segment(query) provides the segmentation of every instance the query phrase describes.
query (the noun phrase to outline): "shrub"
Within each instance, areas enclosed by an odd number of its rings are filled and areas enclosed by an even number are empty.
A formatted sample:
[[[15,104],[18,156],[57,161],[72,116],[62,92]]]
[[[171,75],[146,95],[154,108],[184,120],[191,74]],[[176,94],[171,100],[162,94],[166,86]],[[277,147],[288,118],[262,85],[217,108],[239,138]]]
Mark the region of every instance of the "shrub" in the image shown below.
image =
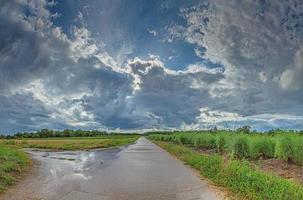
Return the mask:
[[[220,136],[216,138],[216,146],[217,152],[223,152],[225,148],[226,142],[226,140],[224,136]]]
[[[199,147],[203,148],[212,149],[216,147],[216,141],[214,136],[207,134],[203,135],[201,135],[197,137],[195,137],[194,143],[195,147]]]
[[[185,144],[185,138],[181,136],[179,136],[178,139],[179,144]]]
[[[235,138],[232,150],[233,156],[237,157],[238,158],[248,158],[250,156],[249,143],[247,137],[237,137],[239,138]]]
[[[303,165],[303,142],[302,138],[291,136],[283,136],[285,137],[281,137],[277,144],[275,156],[278,158],[286,161],[295,163]]]
[[[275,154],[275,143],[271,138],[259,137],[253,140],[251,147],[252,156],[255,158],[273,158]]]

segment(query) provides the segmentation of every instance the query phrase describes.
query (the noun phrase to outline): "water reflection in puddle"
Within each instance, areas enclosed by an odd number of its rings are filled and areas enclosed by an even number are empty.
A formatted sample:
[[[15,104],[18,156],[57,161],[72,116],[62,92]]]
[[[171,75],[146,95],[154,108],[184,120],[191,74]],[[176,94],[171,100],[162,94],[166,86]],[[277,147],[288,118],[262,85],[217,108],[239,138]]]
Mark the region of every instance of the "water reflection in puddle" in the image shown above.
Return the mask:
[[[26,151],[31,154],[33,158],[39,161],[42,165],[40,169],[44,180],[45,184],[49,185],[58,186],[58,184],[69,182],[73,182],[73,186],[78,182],[89,180],[92,178],[94,172],[101,169],[109,165],[111,161],[115,159],[119,156],[118,153],[124,148],[120,148],[116,149],[101,150],[83,151],[72,151],[54,152],[50,152],[31,150]]]

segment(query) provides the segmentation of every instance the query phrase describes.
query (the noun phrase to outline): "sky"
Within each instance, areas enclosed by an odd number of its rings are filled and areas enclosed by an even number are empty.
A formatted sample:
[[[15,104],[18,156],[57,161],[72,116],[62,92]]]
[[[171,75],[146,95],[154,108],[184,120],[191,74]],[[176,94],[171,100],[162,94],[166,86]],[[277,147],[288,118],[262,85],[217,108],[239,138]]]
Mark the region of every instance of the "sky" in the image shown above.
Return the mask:
[[[44,128],[59,130],[66,129],[96,129],[114,131],[165,130],[193,130],[214,128],[235,129],[248,124],[254,129],[261,131],[277,128],[303,130],[303,2],[299,0],[241,0],[126,0],[1,0],[0,5],[0,133],[8,134],[20,131],[34,131]]]

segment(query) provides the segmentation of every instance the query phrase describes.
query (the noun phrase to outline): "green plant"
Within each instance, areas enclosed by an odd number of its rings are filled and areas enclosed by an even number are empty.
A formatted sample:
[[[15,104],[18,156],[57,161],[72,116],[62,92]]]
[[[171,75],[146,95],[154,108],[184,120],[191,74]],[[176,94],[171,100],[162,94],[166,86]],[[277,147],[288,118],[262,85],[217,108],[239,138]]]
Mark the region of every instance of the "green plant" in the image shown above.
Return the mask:
[[[16,181],[16,177],[22,174],[23,171],[25,170],[26,166],[30,165],[30,160],[27,154],[19,150],[6,147],[4,147],[0,145],[0,193],[4,191],[7,187],[13,185]]]
[[[225,148],[226,142],[226,140],[224,136],[218,136],[216,139],[216,148],[217,152],[223,152]]]
[[[217,155],[204,155],[192,150],[191,148],[165,142],[157,142],[158,145],[196,169],[200,170],[201,174],[217,185],[226,187],[236,195],[242,199],[261,200],[266,199],[283,200],[288,199],[295,200],[299,200],[303,199],[303,190],[302,186],[294,182],[282,178],[272,174],[267,174],[251,167],[247,161],[233,160],[224,164],[221,157]],[[240,144],[247,143],[240,140]]]
[[[272,174],[267,174],[263,172],[251,168],[249,164],[245,162],[235,160],[228,163],[224,168],[220,179],[221,183],[229,188],[233,192],[237,194],[243,195],[249,199],[271,199],[280,200],[289,199],[296,200],[303,199],[303,189],[300,185],[277,176]]]
[[[257,159],[258,158],[274,158],[275,153],[275,149],[276,143],[270,138],[260,137],[256,137],[252,142],[251,148],[252,156],[253,157]]]
[[[277,130],[269,132],[271,134],[252,132],[244,134],[242,129],[237,131],[214,131],[210,132],[209,131],[189,132],[181,132],[165,134],[160,134],[150,135],[151,138],[158,140],[170,142],[177,144],[183,144],[187,146],[194,146],[195,148],[214,149],[219,153],[226,153],[240,159],[247,158],[251,159],[270,158],[276,158],[302,165],[303,165],[303,136],[293,131],[287,131]]]
[[[249,143],[247,137],[239,137],[235,139],[234,142],[232,149],[233,149],[233,152],[232,152],[235,157],[240,158],[248,158],[250,155]]]
[[[291,162],[303,165],[303,139],[297,136],[296,137],[288,135],[284,136],[282,136],[278,142],[277,145],[275,154],[277,158],[290,162]]]

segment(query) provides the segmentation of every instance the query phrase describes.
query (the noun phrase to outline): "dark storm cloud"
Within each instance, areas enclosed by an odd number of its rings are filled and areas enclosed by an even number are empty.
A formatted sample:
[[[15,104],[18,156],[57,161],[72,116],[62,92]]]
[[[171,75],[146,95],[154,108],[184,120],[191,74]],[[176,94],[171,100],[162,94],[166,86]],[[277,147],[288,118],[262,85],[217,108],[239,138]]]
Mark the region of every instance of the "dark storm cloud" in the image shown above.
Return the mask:
[[[137,58],[128,62],[128,65],[132,73],[138,81],[136,86],[138,89],[135,96],[135,103],[138,110],[146,110],[158,117],[161,122],[160,124],[166,127],[179,127],[183,123],[190,123],[194,121],[196,116],[199,115],[199,108],[212,102],[208,90],[208,86],[224,77],[221,73],[210,74],[202,71],[193,73],[191,71],[181,72],[171,71],[165,68],[163,63],[157,59],[153,59],[146,61]],[[194,84],[199,82],[199,88]]]
[[[19,129],[34,130],[44,127],[52,128],[75,127],[103,127],[98,122],[94,121],[95,116],[86,110],[88,99],[102,97],[98,99],[99,103],[95,106],[102,107],[110,106],[106,102],[111,102],[117,99],[120,92],[124,97],[131,87],[129,78],[125,75],[115,72],[108,68],[99,60],[96,57],[98,47],[92,43],[89,37],[89,32],[84,28],[74,28],[74,38],[69,38],[58,28],[53,26],[51,22],[51,13],[48,12],[46,2],[40,4],[36,4],[31,1],[6,1],[1,7],[0,12],[1,16],[0,25],[5,28],[0,31],[1,40],[0,45],[1,59],[0,63],[1,75],[0,83],[1,103],[1,131],[5,132]],[[5,120],[12,122],[5,125]],[[112,112],[109,107],[107,113]],[[31,109],[30,113],[27,109]]]
[[[183,17],[187,22],[185,26],[181,25],[174,25],[167,27],[167,31],[166,40],[171,41],[171,40],[180,39],[184,41],[196,45],[197,55],[216,63],[221,63],[225,68],[225,72],[226,78],[221,81],[221,84],[213,85],[212,94],[218,98],[219,104],[208,106],[215,111],[225,111],[229,113],[236,113],[243,117],[250,117],[262,114],[272,115],[277,114],[283,116],[288,114],[300,118],[303,108],[300,102],[303,100],[302,91],[303,91],[302,72],[302,46],[303,38],[302,19],[302,14],[303,5],[301,1],[240,1],[242,2],[217,0],[207,2],[188,8],[182,8],[180,11]],[[268,118],[261,123],[263,127],[278,127],[270,122],[270,118]],[[256,128],[260,128],[258,120],[254,121],[251,117],[252,122],[246,121],[250,124],[254,124]],[[286,127],[286,123],[281,121],[281,127]],[[202,53],[197,49],[205,49]],[[266,120],[269,124],[265,126]],[[287,117],[284,121],[288,121]]]
[[[86,26],[84,18],[86,15],[79,15],[76,20],[81,26],[73,26],[67,35],[60,27],[53,24],[53,19],[59,14],[50,13],[50,7],[55,5],[44,1],[13,0],[15,1],[1,1],[0,15],[0,132],[12,132],[20,130],[35,130],[43,128],[129,129],[170,128],[207,128],[217,125],[221,127],[235,128],[245,124],[253,124],[255,128],[262,129],[282,127],[287,128],[302,128],[303,94],[302,76],[303,72],[302,50],[303,32],[301,27],[302,15],[301,17],[302,5],[294,1],[269,3],[265,1],[244,1],[238,4],[219,0],[191,7],[180,7],[180,14],[187,24],[173,23],[166,27],[167,33],[164,38],[171,43],[175,40],[181,40],[192,45],[197,56],[213,65],[196,62],[178,71],[168,68],[161,56],[150,55],[144,58],[125,58],[134,48],[130,43],[129,48],[117,50],[115,59],[107,52],[101,36],[97,40]],[[157,38],[161,31],[155,29]]]

